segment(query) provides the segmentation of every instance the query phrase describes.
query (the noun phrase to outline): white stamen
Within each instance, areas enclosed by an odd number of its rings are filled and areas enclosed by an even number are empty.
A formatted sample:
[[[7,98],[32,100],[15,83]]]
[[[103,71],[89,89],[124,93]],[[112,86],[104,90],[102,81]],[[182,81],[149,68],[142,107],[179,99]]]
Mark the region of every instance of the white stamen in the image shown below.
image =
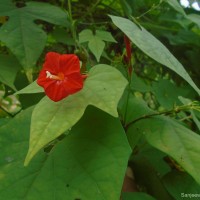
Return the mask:
[[[52,78],[52,74],[48,71],[46,71],[46,78]]]

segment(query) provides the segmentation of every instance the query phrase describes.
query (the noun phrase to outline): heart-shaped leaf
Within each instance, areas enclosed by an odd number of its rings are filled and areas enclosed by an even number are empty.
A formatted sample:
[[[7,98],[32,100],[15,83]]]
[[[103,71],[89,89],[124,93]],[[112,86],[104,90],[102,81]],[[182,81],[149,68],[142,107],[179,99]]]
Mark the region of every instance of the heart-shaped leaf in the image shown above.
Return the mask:
[[[119,199],[120,195],[125,171],[130,153],[130,149],[123,129],[119,120],[97,109],[89,107],[81,120],[73,128],[70,134],[59,143],[54,148],[48,155],[42,151],[35,157],[28,167],[23,167],[23,161],[28,145],[28,136],[30,121],[31,109],[22,112],[8,124],[0,128],[1,137],[0,144],[1,151],[0,158],[1,181],[0,188],[0,193],[1,199],[10,200],[45,199],[52,200],[57,199],[61,200],[78,199],[87,199],[104,200]]]
[[[30,145],[28,153],[26,159],[25,164],[26,166],[33,156],[44,146],[70,128],[80,119],[88,105],[93,105],[98,108],[106,112],[115,117],[119,116],[118,115],[117,110],[117,106],[120,99],[127,84],[127,81],[119,71],[112,67],[107,65],[97,65],[90,70],[87,78],[84,84],[84,88],[79,92],[64,99],[62,101],[56,102],[51,101],[48,97],[45,97],[38,103],[33,112],[32,118],[30,138]]]

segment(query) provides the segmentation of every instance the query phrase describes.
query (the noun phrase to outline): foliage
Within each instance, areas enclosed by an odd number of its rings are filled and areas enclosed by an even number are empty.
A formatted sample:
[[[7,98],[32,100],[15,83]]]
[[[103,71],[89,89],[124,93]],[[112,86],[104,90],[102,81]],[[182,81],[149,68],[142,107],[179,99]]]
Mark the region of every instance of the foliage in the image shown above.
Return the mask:
[[[81,0],[55,0],[47,1],[37,0],[33,1],[25,0],[0,0],[0,146],[1,150],[0,161],[0,197],[7,200],[55,199],[64,200],[109,200],[152,199],[173,200],[200,194],[200,163],[199,159],[200,151],[200,108],[199,99],[200,91],[199,87],[200,83],[199,57],[200,51],[200,12],[190,8],[183,8],[177,0],[116,0],[93,0],[89,2]],[[36,81],[43,64],[47,52],[56,52],[62,54],[77,54],[81,64],[81,72],[85,77],[83,89],[59,101],[55,102],[48,98]],[[137,193],[122,191],[123,182],[127,167],[130,166],[133,172]],[[58,83],[52,78],[51,83]]]

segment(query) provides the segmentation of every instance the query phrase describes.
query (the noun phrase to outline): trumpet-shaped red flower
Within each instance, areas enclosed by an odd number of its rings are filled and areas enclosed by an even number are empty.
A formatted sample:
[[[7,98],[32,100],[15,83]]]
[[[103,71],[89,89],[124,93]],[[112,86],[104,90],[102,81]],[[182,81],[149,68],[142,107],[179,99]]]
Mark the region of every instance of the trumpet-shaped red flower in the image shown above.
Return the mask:
[[[62,54],[62,55],[54,52],[50,52],[46,54],[45,62],[37,80],[38,85],[42,86],[44,89],[47,96],[52,100],[56,102],[61,100],[69,95],[73,94],[79,91],[83,88],[83,83],[85,76],[81,75],[80,70],[80,63],[78,57],[74,54]]]

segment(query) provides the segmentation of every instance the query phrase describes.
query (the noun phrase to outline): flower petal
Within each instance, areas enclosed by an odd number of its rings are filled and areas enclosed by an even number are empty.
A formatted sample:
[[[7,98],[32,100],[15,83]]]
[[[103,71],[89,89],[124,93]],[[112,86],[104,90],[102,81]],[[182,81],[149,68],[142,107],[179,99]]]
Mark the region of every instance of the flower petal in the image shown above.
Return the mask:
[[[66,91],[64,86],[63,85],[63,81],[54,81],[56,82],[51,82],[51,84],[50,84],[45,88],[45,92],[48,97],[52,100],[56,102],[61,100],[71,94]]]
[[[64,55],[60,55],[60,59],[59,63],[60,71],[64,73],[66,75],[67,75],[78,72],[80,73],[80,62],[78,57],[74,54],[62,54]]]
[[[59,67],[59,63],[60,57],[61,55],[55,52],[48,52],[46,55],[45,59],[45,63],[43,65],[43,70],[49,71],[50,72],[54,74],[58,73],[60,68]]]
[[[38,85],[39,85],[43,87],[43,85],[45,85],[47,80],[46,75],[46,71],[45,70],[41,70],[37,80]]]
[[[83,78],[81,74],[79,73],[75,73],[68,75],[68,76],[66,81],[63,81],[63,85],[65,89],[69,94],[73,94],[77,92],[83,88]]]

